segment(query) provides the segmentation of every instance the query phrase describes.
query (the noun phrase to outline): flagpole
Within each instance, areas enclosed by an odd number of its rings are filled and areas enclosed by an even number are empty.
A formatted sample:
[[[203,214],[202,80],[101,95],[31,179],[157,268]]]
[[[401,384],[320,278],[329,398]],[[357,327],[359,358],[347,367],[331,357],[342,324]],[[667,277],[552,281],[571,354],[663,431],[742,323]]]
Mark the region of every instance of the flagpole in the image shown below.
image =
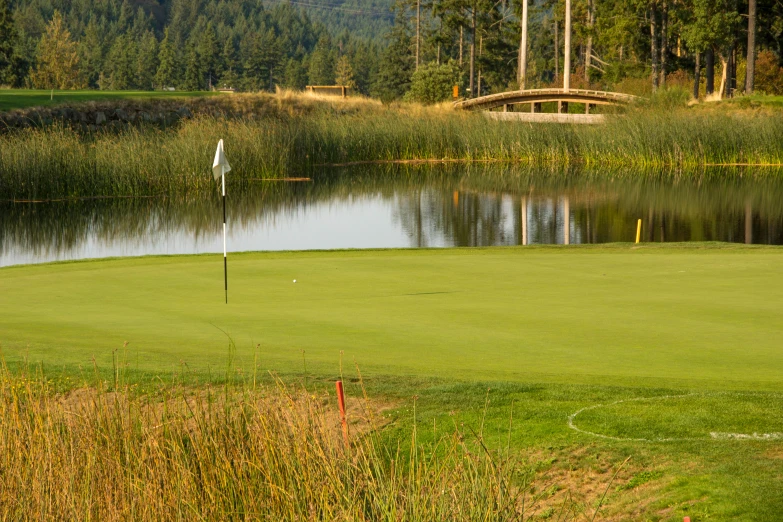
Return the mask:
[[[226,238],[226,202],[225,179],[225,172],[222,172],[221,178],[222,180],[222,188],[223,210],[223,236],[224,258],[224,275],[225,297],[225,301],[227,305],[227,261]]]

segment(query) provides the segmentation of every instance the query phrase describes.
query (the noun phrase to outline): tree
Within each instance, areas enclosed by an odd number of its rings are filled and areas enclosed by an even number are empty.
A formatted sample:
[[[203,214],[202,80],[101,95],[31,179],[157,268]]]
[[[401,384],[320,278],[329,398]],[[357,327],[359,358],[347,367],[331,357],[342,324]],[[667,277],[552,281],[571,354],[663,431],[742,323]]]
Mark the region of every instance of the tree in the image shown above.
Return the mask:
[[[711,94],[714,83],[714,54],[716,50],[720,53],[723,63],[723,82],[725,87],[728,72],[729,60],[734,42],[734,36],[740,17],[736,10],[731,8],[731,0],[688,0],[687,8],[684,10],[685,24],[683,35],[689,48],[697,52],[703,50],[707,53],[706,62],[707,94]]]
[[[333,85],[335,80],[335,69],[334,54],[331,45],[331,39],[326,34],[321,37],[316,45],[310,58],[308,71],[309,81],[311,85]]]
[[[746,68],[745,91],[748,94],[752,93],[754,88],[755,65],[756,45],[756,9],[757,5],[756,0],[749,0],[748,29],[747,57]]]
[[[177,83],[176,66],[176,55],[170,37],[168,27],[164,33],[164,37],[159,46],[158,56],[159,64],[155,76],[155,83],[162,88],[173,86]]]
[[[410,89],[405,95],[405,99],[422,103],[431,104],[446,101],[452,98],[452,92],[453,86],[462,84],[461,69],[456,61],[451,60],[447,63],[443,64],[430,63],[422,66],[413,73]]]
[[[71,38],[70,32],[65,27],[60,11],[55,11],[52,19],[47,26],[46,31],[39,42],[37,50],[37,65],[30,75],[32,83],[36,88],[49,89],[75,89],[81,87],[82,83],[79,77],[79,59],[77,45]]]
[[[196,45],[191,41],[187,44],[186,57],[186,64],[183,88],[188,91],[197,91],[203,89],[204,70],[197,51]]]
[[[125,34],[115,39],[110,48],[107,59],[109,78],[109,87],[113,90],[123,90],[138,87],[135,83],[136,63],[137,55],[135,43],[129,34]]]
[[[389,35],[389,45],[382,53],[376,78],[371,90],[371,94],[386,102],[402,97],[409,88],[414,67],[413,60],[410,50],[411,39],[403,11],[398,10],[395,24]]]
[[[137,46],[135,76],[135,85],[139,88],[149,90],[154,89],[155,76],[158,66],[158,43],[152,31],[147,31]]]
[[[16,78],[14,73],[15,65],[18,60],[17,49],[16,51],[17,34],[12,14],[10,9],[9,0],[0,0],[0,83],[8,84],[12,84],[16,83]]]
[[[337,85],[341,85],[352,89],[356,89],[356,82],[355,82],[353,69],[349,61],[347,56],[343,55],[338,59],[335,71]]]
[[[306,65],[301,61],[292,58],[288,60],[285,68],[283,81],[283,85],[288,88],[300,90],[304,89],[307,84],[308,78],[308,71]]]
[[[767,50],[759,52],[756,61],[758,71],[755,78],[755,86],[758,90],[767,94],[774,94],[779,95],[783,94],[783,69],[779,64],[779,60],[773,52]]]
[[[94,18],[91,18],[86,27],[82,38],[79,43],[80,68],[88,86],[92,87],[98,85],[98,80],[103,69],[104,47],[101,33],[102,31]]]
[[[218,42],[211,22],[209,22],[200,38],[198,46],[198,53],[202,68],[206,76],[206,83],[210,89],[213,84],[213,80],[216,79],[219,60],[220,56],[220,52],[218,48]]]
[[[283,70],[281,61],[282,53],[273,28],[258,33],[251,43],[250,55],[245,64],[245,77],[247,85],[254,89],[273,90],[276,82],[280,80]]]

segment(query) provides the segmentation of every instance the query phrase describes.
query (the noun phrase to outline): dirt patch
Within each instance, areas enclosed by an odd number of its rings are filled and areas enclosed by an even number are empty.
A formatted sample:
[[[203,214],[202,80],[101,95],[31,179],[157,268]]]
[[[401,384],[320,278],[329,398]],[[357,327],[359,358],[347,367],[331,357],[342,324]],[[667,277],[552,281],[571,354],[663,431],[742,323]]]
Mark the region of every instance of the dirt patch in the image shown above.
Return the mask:
[[[778,446],[768,449],[764,454],[764,456],[769,459],[779,460],[783,460],[783,446]]]
[[[559,450],[554,453],[538,452],[531,454],[530,461],[537,469],[529,495],[531,507],[525,513],[533,520],[560,519],[592,520],[596,512],[595,520],[610,521],[625,521],[642,517],[653,510],[651,506],[658,498],[658,491],[669,481],[663,473],[651,470],[631,460],[625,462],[592,446]]]

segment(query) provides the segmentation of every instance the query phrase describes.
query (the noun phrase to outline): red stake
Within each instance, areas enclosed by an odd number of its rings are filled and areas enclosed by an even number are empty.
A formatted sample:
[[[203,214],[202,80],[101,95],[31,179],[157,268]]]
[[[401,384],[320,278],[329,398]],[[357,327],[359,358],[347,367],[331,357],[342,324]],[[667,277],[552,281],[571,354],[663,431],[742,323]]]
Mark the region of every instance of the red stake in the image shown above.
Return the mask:
[[[690,518],[689,516],[685,516],[683,520],[683,522],[691,522]]]
[[[336,388],[341,419],[342,428],[344,441],[347,447],[349,443],[348,438],[348,427],[346,419],[345,400],[342,382],[338,380],[336,383]]]

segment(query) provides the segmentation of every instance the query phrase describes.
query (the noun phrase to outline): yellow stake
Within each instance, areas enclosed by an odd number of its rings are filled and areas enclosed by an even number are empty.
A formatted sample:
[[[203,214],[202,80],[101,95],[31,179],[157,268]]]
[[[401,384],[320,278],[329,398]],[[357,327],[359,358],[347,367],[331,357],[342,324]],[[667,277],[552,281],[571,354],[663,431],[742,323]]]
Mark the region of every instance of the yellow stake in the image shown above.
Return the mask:
[[[641,219],[638,219],[637,226],[636,239],[636,243],[637,245],[640,241],[640,237],[642,221]]]

